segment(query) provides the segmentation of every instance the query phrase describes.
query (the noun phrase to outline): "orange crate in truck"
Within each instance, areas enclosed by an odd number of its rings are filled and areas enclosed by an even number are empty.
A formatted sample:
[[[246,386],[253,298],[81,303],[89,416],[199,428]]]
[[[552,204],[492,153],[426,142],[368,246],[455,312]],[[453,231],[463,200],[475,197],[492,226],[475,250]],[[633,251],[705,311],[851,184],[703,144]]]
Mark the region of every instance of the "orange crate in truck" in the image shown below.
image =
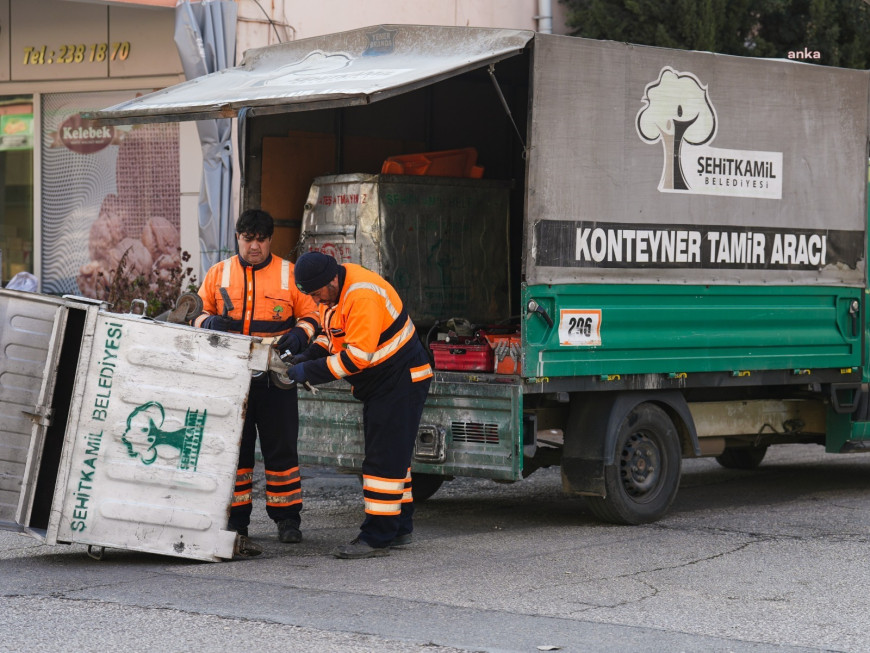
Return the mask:
[[[477,157],[477,148],[469,147],[459,149],[400,155],[388,157],[382,166],[381,174],[458,177],[473,178],[482,178],[484,168],[476,165]]]
[[[488,332],[485,336],[493,350],[494,366],[494,372],[498,374],[521,374],[521,340],[519,334],[489,334]]]

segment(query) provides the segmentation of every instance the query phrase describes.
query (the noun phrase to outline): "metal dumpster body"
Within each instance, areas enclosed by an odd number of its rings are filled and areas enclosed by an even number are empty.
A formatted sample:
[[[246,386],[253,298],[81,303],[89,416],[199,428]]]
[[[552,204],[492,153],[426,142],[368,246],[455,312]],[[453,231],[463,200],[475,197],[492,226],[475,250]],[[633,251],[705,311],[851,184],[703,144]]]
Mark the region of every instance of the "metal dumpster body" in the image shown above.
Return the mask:
[[[317,250],[333,256],[341,263],[357,263],[384,276],[398,291],[408,312],[418,327],[427,328],[439,320],[460,316],[478,324],[495,323],[510,314],[510,283],[508,227],[510,185],[504,181],[437,177],[357,174],[318,176],[312,183],[303,216],[301,246],[304,251]]]
[[[240,439],[252,369],[266,369],[267,351],[250,338],[164,323],[130,315],[109,313],[94,303],[0,290],[0,403],[0,527],[34,536],[48,543],[75,543],[134,550],[204,560],[231,558],[237,533],[224,530],[232,496]]]

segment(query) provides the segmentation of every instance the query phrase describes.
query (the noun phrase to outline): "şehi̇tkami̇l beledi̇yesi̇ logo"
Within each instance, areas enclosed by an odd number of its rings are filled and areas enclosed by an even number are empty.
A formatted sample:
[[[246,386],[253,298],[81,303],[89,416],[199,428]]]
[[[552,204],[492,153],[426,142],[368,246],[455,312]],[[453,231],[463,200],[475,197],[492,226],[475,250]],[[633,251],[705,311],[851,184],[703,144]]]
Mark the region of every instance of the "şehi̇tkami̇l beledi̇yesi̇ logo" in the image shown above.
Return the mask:
[[[657,79],[646,86],[635,124],[638,135],[644,141],[651,144],[661,142],[664,154],[663,170],[658,190],[665,192],[781,199],[782,193],[782,153],[715,148],[709,145],[716,137],[719,125],[717,114],[706,88],[693,73],[676,71],[670,67],[663,67]]]

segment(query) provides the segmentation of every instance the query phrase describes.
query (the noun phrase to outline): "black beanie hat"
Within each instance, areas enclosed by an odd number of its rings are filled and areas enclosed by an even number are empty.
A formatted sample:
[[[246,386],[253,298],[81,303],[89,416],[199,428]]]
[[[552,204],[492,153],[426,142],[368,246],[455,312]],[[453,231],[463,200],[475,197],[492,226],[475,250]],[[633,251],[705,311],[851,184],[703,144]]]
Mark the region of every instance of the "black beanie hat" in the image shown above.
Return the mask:
[[[334,279],[338,272],[338,263],[333,257],[316,251],[311,251],[300,256],[295,265],[295,278],[297,287],[304,293],[309,294],[327,285]]]

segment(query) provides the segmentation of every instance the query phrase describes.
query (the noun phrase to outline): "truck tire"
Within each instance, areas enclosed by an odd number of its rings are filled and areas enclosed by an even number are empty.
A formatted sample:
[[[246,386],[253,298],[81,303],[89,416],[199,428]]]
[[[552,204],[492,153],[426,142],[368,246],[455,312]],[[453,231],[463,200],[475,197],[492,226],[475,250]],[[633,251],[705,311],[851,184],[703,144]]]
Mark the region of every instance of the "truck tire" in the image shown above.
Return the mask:
[[[412,472],[412,494],[414,502],[422,502],[433,496],[444,482],[445,478],[440,475]]]
[[[733,448],[727,448],[718,456],[715,459],[721,466],[728,469],[749,470],[757,468],[764,458],[768,448],[766,444],[763,446],[756,446]]]
[[[681,447],[675,426],[664,410],[651,403],[640,403],[623,419],[615,439],[614,464],[605,467],[604,481],[606,497],[586,497],[587,505],[595,517],[608,522],[627,525],[653,522],[664,516],[676,496],[681,474]]]

